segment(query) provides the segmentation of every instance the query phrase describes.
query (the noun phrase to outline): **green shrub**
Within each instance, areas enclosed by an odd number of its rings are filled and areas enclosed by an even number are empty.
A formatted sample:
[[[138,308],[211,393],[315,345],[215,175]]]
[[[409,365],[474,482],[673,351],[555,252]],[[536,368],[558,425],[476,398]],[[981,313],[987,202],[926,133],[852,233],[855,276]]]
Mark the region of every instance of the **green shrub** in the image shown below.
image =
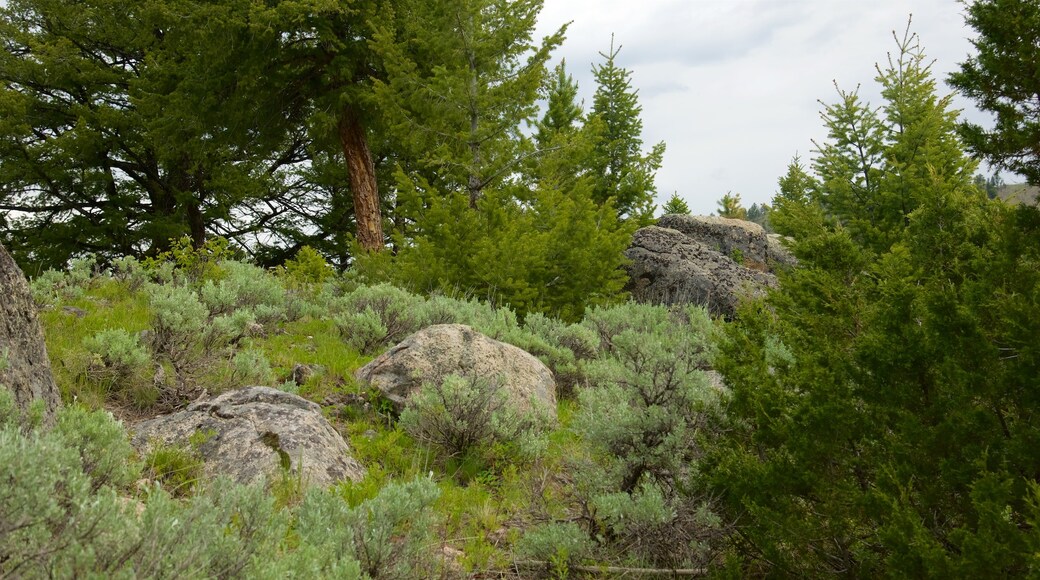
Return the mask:
[[[183,361],[200,342],[204,330],[207,325],[208,310],[193,291],[187,288],[171,285],[154,285],[149,287],[149,295],[153,318],[152,327],[152,345],[156,352],[166,355],[176,364]]]
[[[108,329],[96,333],[83,341],[83,347],[93,356],[87,373],[98,382],[111,381],[118,387],[124,387],[134,376],[138,376],[147,369],[151,361],[149,353],[139,342],[137,336],[131,334],[124,329]]]
[[[283,277],[290,281],[290,285],[296,287],[310,285],[319,285],[335,275],[335,271],[317,251],[309,246],[303,246],[297,253],[295,257],[285,262],[282,272]]]
[[[389,332],[377,313],[368,307],[364,312],[339,314],[334,319],[335,324],[341,338],[348,347],[364,354],[371,354],[386,344]]]
[[[231,362],[233,380],[238,386],[271,385],[274,381],[274,375],[269,362],[263,352],[255,349],[246,349],[236,353]]]
[[[450,457],[462,456],[475,449],[488,448],[496,443],[517,445],[520,451],[536,450],[541,436],[549,425],[548,414],[542,409],[518,410],[499,381],[449,375],[439,384],[426,384],[410,398],[400,417],[400,426],[418,440],[429,442],[440,448]]]
[[[170,250],[155,257],[146,259],[143,263],[144,268],[158,277],[165,280],[164,270],[171,268],[167,264],[173,264],[172,273],[190,284],[196,284],[205,279],[216,279],[222,276],[221,262],[239,257],[241,253],[231,246],[227,239],[220,237],[209,238],[200,248],[194,248],[190,237],[184,236],[174,241]]]
[[[430,479],[417,479],[407,483],[392,482],[384,486],[375,497],[352,508],[340,498],[324,491],[310,490],[298,510],[295,528],[301,544],[319,558],[321,572],[331,576],[346,562],[359,562],[361,571],[372,578],[408,578],[433,577],[438,563],[434,556],[434,514],[431,508],[441,492]]]
[[[572,522],[561,523],[553,522],[536,526],[526,531],[514,547],[518,558],[547,562],[554,577],[567,578],[569,566],[577,564],[592,551],[593,543],[585,532],[576,524]]]

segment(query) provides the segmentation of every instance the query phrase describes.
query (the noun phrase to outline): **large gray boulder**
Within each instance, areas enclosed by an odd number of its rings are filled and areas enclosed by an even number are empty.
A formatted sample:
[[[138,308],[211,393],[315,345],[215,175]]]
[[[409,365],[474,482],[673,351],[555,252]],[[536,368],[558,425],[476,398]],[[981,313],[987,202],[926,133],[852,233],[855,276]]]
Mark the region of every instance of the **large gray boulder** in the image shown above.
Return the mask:
[[[193,435],[200,432],[198,450],[205,463],[204,471],[210,476],[225,475],[242,484],[276,478],[285,466],[307,485],[326,487],[345,479],[360,481],[365,475],[365,468],[351,456],[351,448],[322,415],[320,406],[298,396],[268,387],[249,387],[190,404],[186,410],[146,421],[134,426],[132,444],[143,453],[157,443],[186,446]]]
[[[739,303],[744,297],[763,295],[765,288],[777,285],[774,274],[738,264],[729,254],[695,240],[681,231],[657,226],[650,226],[638,230],[626,255],[631,261],[629,268],[630,281],[628,289],[636,301],[657,304],[699,304],[705,306],[711,313],[728,317],[733,316]]]
[[[51,423],[61,402],[59,391],[54,380],[41,327],[38,320],[36,307],[24,275],[2,244],[0,244],[0,387],[12,391],[18,408],[24,410],[35,401],[42,401],[45,423]]]
[[[439,383],[448,375],[498,380],[518,409],[528,409],[534,406],[543,407],[554,419],[556,415],[555,381],[551,371],[534,356],[514,346],[494,340],[465,325],[455,324],[432,325],[408,337],[357,371],[355,377],[376,387],[390,400],[400,407],[425,383]]]
[[[780,242],[780,236],[769,236],[761,225],[750,221],[712,216],[697,216],[673,214],[664,216],[657,221],[658,227],[679,231],[691,240],[699,243],[726,256],[740,256],[746,265],[761,270],[770,270],[778,264],[793,264],[793,258]]]

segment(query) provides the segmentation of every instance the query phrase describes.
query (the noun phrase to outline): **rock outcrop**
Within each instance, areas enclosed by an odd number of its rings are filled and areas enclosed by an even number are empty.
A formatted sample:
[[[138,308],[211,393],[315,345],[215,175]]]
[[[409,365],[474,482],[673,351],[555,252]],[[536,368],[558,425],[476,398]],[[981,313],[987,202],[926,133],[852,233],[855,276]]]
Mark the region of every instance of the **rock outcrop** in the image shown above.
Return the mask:
[[[770,270],[778,264],[793,264],[793,257],[780,243],[780,236],[767,234],[762,226],[750,221],[712,216],[666,215],[659,219],[656,225],[662,228],[677,230],[693,241],[700,243],[711,249],[730,257],[738,255],[743,259],[746,265],[759,270]]]
[[[781,244],[779,237],[770,237],[759,224],[742,220],[682,215],[669,215],[661,218],[656,225],[637,230],[626,256],[632,261],[629,267],[630,281],[628,289],[636,301],[663,304],[701,304],[714,314],[730,317],[734,315],[738,304],[744,297],[760,295],[769,287],[777,285],[773,269],[780,266],[795,264],[794,259]]]
[[[133,444],[142,453],[157,443],[186,446],[194,434],[202,433],[195,438],[198,451],[205,464],[204,470],[209,476],[225,475],[241,483],[250,483],[264,479],[270,481],[286,468],[308,485],[327,487],[345,479],[359,482],[364,476],[365,468],[352,457],[350,447],[322,415],[320,406],[295,395],[267,387],[249,387],[190,404],[186,410],[139,423],[133,429]]]
[[[35,401],[43,401],[44,421],[49,424],[61,403],[59,391],[54,380],[41,327],[38,320],[36,307],[24,275],[2,244],[0,244],[0,387],[13,391],[17,407],[24,410]]]
[[[509,395],[511,401],[520,409],[529,408],[535,401],[555,418],[556,414],[555,382],[551,371],[534,356],[514,346],[494,340],[465,325],[455,324],[442,324],[428,327],[410,336],[356,372],[356,378],[378,388],[389,400],[400,406],[425,383],[438,383],[450,375],[498,380]]]

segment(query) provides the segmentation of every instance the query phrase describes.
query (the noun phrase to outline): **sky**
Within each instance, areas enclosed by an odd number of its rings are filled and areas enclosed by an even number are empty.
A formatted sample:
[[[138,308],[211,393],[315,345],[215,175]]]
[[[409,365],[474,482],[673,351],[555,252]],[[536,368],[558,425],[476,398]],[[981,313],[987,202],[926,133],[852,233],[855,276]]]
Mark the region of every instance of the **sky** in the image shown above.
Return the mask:
[[[632,84],[639,90],[645,147],[663,141],[668,145],[663,165],[657,176],[658,206],[676,191],[696,214],[709,214],[717,209],[716,201],[729,191],[740,194],[746,208],[753,203],[769,203],[777,189],[777,181],[796,154],[806,163],[812,158],[813,140],[822,141],[826,134],[820,118],[821,101],[830,104],[837,99],[835,83],[844,90],[859,88],[859,94],[873,105],[881,104],[874,65],[887,63],[888,53],[897,50],[893,30],[901,37],[912,14],[911,31],[918,34],[926,55],[931,59],[940,94],[952,93],[944,80],[973,50],[970,40],[975,32],[964,23],[964,4],[952,0],[545,0],[537,35],[541,37],[570,21],[566,42],[555,52],[555,60],[565,59],[588,109],[595,88],[590,69],[609,49],[613,32],[615,45],[622,46],[616,63],[632,72]],[[969,100],[957,96],[953,102],[965,118],[989,127],[990,115],[978,111]],[[1024,181],[1012,175],[1004,176],[1009,183]]]

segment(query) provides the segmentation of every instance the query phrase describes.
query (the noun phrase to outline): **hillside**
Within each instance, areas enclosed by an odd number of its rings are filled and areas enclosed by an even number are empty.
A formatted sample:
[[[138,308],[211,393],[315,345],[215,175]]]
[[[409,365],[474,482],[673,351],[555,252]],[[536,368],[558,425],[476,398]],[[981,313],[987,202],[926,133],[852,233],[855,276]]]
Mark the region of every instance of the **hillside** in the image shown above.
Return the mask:
[[[1032,204],[1036,204],[1040,198],[1040,187],[1026,184],[1013,184],[1011,185],[1005,185],[999,188],[997,193],[997,197],[1007,202],[1021,204],[1021,203]]]

